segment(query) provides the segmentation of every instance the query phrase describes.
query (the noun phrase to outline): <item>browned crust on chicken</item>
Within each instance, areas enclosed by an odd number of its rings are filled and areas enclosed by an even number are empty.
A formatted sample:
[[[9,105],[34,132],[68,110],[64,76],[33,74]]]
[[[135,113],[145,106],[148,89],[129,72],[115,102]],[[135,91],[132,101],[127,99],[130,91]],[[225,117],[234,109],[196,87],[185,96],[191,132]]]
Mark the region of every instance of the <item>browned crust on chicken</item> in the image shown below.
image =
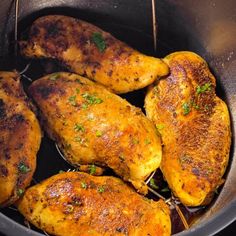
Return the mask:
[[[118,40],[108,33],[91,24],[71,17],[56,15],[52,15],[42,17],[36,20],[31,27],[28,41],[23,41],[20,43],[21,49],[21,53],[27,57],[46,58],[54,58],[61,62],[73,72],[77,73],[98,82],[102,84],[116,93],[124,93],[142,88],[152,83],[155,79],[168,73],[168,67],[162,60],[152,57],[144,55],[137,51],[129,47],[124,43]]]
[[[18,204],[19,211],[32,223],[39,228],[51,234],[60,236],[99,235],[111,236],[116,235],[124,235],[141,236],[145,235],[154,236],[169,236],[171,231],[170,212],[168,206],[161,200],[157,202],[147,199],[139,195],[118,178],[110,177],[95,177],[84,173],[76,172],[66,172],[51,177],[39,184],[28,189]]]
[[[120,176],[125,180],[132,182],[134,186],[146,194],[147,188],[143,181],[160,165],[162,152],[161,149],[160,139],[154,126],[150,120],[146,118],[139,108],[134,107],[125,100],[107,90],[103,87],[87,79],[75,74],[65,73],[61,73],[49,75],[37,80],[30,86],[29,90],[42,113],[45,129],[49,134],[51,138],[57,142],[64,154],[66,159],[75,166],[90,164],[96,164],[100,166],[107,166],[111,168]]]
[[[155,123],[161,134],[163,142],[163,156],[161,168],[168,183],[176,196],[186,205],[193,206],[204,205],[209,203],[216,189],[223,182],[222,178],[228,163],[231,139],[230,120],[228,110],[226,105],[221,99],[216,96],[215,91],[216,82],[214,77],[210,72],[206,63],[202,58],[195,54],[190,52],[179,52],[168,55],[164,60],[169,65],[171,74],[159,81],[149,92],[145,100],[147,114]]]
[[[29,102],[21,86],[19,75],[14,72],[0,72],[0,207],[9,205],[16,201],[24,191],[25,188],[30,184],[36,165],[36,155],[40,145],[41,133],[38,122],[34,114],[31,110],[32,107]]]

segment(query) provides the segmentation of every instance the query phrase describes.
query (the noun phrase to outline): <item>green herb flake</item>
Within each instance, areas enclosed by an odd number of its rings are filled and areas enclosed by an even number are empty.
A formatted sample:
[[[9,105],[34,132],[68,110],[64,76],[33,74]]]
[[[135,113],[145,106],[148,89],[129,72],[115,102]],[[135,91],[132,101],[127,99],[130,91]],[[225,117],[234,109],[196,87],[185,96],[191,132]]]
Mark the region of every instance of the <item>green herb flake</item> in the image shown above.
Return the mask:
[[[194,109],[199,110],[200,109],[199,105],[198,105],[195,103],[192,104],[192,105]]]
[[[133,138],[132,141],[133,144],[139,144],[139,140],[135,138]]]
[[[155,179],[151,178],[150,183],[150,187],[157,190],[158,189],[160,188],[156,185]]]
[[[74,96],[76,95],[72,96],[68,98],[68,102],[73,106],[76,106],[77,105],[76,100],[76,96]]]
[[[105,190],[103,186],[99,186],[101,187],[98,187],[98,191],[99,193],[103,193]]]
[[[76,88],[76,93],[79,94],[80,93],[80,89],[78,88]]]
[[[155,96],[156,95],[158,97],[160,92],[158,86],[156,86],[153,88],[153,92]]]
[[[82,138],[78,136],[77,136],[74,138],[75,143],[76,142],[80,142],[81,144]]]
[[[188,115],[190,113],[191,109],[188,103],[184,103],[182,106],[183,110],[183,115]]]
[[[199,94],[206,92],[211,90],[211,84],[209,83],[205,83],[204,85],[200,86],[197,87],[196,93]]]
[[[166,187],[162,189],[161,188],[161,192],[165,193],[163,192],[169,192],[170,190],[168,186]]]
[[[63,126],[68,126],[68,122],[67,121],[63,121],[62,125],[63,123]]]
[[[20,188],[17,190],[17,194],[19,197],[23,195],[24,191],[24,190]]]
[[[119,158],[122,162],[125,161],[125,158],[123,154],[121,154],[120,153]]]
[[[165,126],[162,124],[156,124],[156,129],[158,130],[162,130]]]
[[[56,81],[58,78],[59,80],[59,74],[57,73],[52,74],[49,78],[49,80]]]
[[[149,139],[145,139],[144,141],[146,145],[151,144],[151,141]]]
[[[96,167],[93,163],[93,165],[90,165],[89,168],[90,174],[92,175],[96,173]]]
[[[97,130],[96,132],[96,136],[99,137],[101,137],[103,135],[102,131]]]
[[[81,182],[81,186],[83,189],[87,189],[87,184],[85,182]]]
[[[74,130],[77,132],[81,131],[82,132],[86,131],[85,130],[84,126],[80,124],[76,123],[74,127]]]
[[[18,168],[19,172],[25,174],[29,172],[30,172],[31,169],[26,165],[22,162],[18,165]]]
[[[84,93],[86,94],[82,94],[82,96],[88,103],[89,104],[91,105],[95,104],[99,104],[103,102],[103,100],[95,96],[96,95],[90,95],[92,94]]]
[[[214,190],[215,194],[218,195],[219,195],[219,193],[218,188]]]
[[[71,149],[71,144],[70,143],[66,143],[65,146],[66,149]]]
[[[60,169],[59,174],[65,173],[65,171],[61,170]]]
[[[88,108],[88,104],[84,103],[84,105],[83,103],[81,107],[83,108],[81,109],[85,109],[84,110]]]
[[[143,197],[143,201],[144,200],[150,203],[152,202],[152,199],[149,199],[145,197]]]
[[[94,32],[92,35],[91,40],[96,46],[99,50],[100,52],[104,52],[106,48],[106,44],[104,39],[101,33],[97,32]]]
[[[74,81],[80,84],[83,85],[83,84],[80,79],[77,79]]]

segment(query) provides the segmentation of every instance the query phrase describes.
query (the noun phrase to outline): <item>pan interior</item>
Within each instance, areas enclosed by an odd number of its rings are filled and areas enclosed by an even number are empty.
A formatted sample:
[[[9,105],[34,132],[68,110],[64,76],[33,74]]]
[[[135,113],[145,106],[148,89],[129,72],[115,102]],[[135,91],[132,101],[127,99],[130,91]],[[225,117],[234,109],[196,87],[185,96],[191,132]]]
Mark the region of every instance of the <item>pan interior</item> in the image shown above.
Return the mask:
[[[146,54],[154,56],[163,57],[172,52],[182,50],[192,50],[197,49],[197,52],[205,54],[205,50],[197,39],[192,45],[186,40],[188,31],[183,27],[177,35],[174,29],[172,33],[170,29],[160,29],[161,33],[157,43],[157,51],[154,53],[153,46],[153,38],[150,30],[142,30],[129,25],[118,23],[120,22],[110,20],[108,21],[106,16],[97,14],[93,15],[91,12],[81,11],[73,8],[63,7],[59,7],[57,8],[47,8],[43,10],[37,11],[22,18],[19,23],[19,37],[24,37],[33,20],[43,15],[54,14],[61,14],[76,17],[90,22],[113,34],[117,38],[125,42],[134,48]],[[34,184],[57,173],[61,170],[65,171],[73,168],[61,158],[56,149],[53,141],[52,141],[45,135],[42,141],[42,145],[38,154],[37,164],[37,168],[34,176],[34,180],[32,184]],[[48,73],[66,69],[52,61],[46,60],[35,61],[33,60],[30,67],[25,73],[26,76],[34,80]],[[22,71],[29,61],[19,56],[14,58],[13,54],[14,54],[13,48],[14,41],[12,32],[9,37],[10,44],[9,49],[9,57],[0,58],[0,69],[8,70],[17,69],[18,71]],[[138,91],[123,95],[130,103],[143,109],[143,104],[145,92],[145,89]],[[24,218],[17,212],[11,208],[1,209],[1,212],[18,222],[24,225]],[[174,227],[173,228],[173,233],[176,233],[184,229],[175,213],[172,217]],[[226,93],[224,89],[224,85],[217,80],[217,95],[227,101]],[[184,209],[186,216],[190,218],[195,216],[199,209]],[[30,83],[27,79],[23,78],[23,84],[26,91]],[[215,204],[216,198],[206,210],[207,211]],[[108,174],[113,174],[112,172],[108,172]],[[38,231],[37,229],[33,227],[34,230]],[[193,37],[196,39],[194,34]]]

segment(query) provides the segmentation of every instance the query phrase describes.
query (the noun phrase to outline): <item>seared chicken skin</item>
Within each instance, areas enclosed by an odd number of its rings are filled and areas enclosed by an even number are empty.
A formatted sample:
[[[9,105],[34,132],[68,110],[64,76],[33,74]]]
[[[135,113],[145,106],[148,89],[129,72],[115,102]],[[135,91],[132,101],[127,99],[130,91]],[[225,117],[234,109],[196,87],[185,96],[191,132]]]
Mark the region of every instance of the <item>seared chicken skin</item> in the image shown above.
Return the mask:
[[[21,86],[19,75],[13,72],[0,72],[0,207],[6,206],[15,202],[21,195],[26,187],[30,184],[36,165],[36,155],[40,145],[41,135],[39,124],[34,114],[31,110],[30,104],[25,95]]]
[[[32,58],[53,58],[61,62],[73,72],[84,76],[100,83],[116,93],[124,93],[142,88],[149,85],[159,77],[168,74],[168,66],[162,60],[152,57],[144,55],[137,51],[129,47],[124,43],[116,39],[108,33],[91,24],[71,17],[56,15],[42,17],[36,20],[31,27],[28,41],[24,41],[20,42],[22,55]]]
[[[170,75],[157,82],[147,95],[145,101],[147,116],[152,119],[161,134],[163,143],[163,157],[161,165],[161,169],[170,187],[174,193],[184,205],[193,206],[205,205],[209,203],[217,187],[223,182],[222,177],[224,173],[228,162],[231,139],[230,122],[229,113],[226,105],[221,99],[216,96],[215,91],[216,82],[206,63],[202,58],[195,54],[190,52],[178,52],[169,55],[163,60],[170,66]]]
[[[27,189],[23,197],[18,203],[18,209],[24,215],[26,219],[37,227],[51,234],[58,236],[88,236],[92,235],[96,236],[100,235],[107,236],[121,235],[140,236],[168,236],[171,232],[170,214],[168,206],[161,200],[157,202],[147,199],[139,195],[132,189],[119,179],[114,177],[97,177],[81,172],[65,172],[49,178],[41,183]]]
[[[30,86],[29,91],[41,111],[44,121],[45,129],[49,134],[52,139],[56,141],[63,152],[66,158],[71,164],[76,165],[96,164],[100,166],[107,166],[111,168],[126,181],[130,181],[133,185],[143,193],[147,192],[147,187],[143,183],[146,178],[160,165],[162,153],[160,139],[154,126],[150,120],[146,118],[139,108],[134,107],[125,100],[105,89],[104,87],[78,75],[67,73],[56,73],[37,80]]]

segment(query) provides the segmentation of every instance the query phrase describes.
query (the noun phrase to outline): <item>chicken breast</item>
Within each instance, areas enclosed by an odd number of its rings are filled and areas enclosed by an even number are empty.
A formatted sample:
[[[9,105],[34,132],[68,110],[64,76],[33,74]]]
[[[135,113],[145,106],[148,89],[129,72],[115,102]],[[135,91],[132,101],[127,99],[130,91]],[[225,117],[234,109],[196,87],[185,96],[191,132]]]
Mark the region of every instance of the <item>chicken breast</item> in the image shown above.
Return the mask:
[[[149,91],[146,97],[145,102],[146,111],[149,118],[152,119],[161,134],[163,143],[163,157],[161,165],[161,169],[170,187],[174,193],[184,205],[193,206],[205,205],[209,203],[216,189],[223,182],[222,177],[224,173],[228,162],[231,139],[230,122],[229,113],[226,105],[221,99],[216,96],[215,91],[216,82],[205,61],[199,56],[191,52],[179,52],[168,55],[164,60],[169,66],[171,72],[169,76],[157,82],[155,86]]]
[[[19,75],[14,72],[0,72],[0,207],[9,205],[16,201],[21,195],[26,187],[30,184],[36,165],[36,155],[40,145],[41,135],[39,124],[34,114],[31,110],[30,104],[25,95],[21,86]]]
[[[107,90],[103,87],[89,80],[78,75],[63,72],[52,74],[35,81],[30,87],[29,91],[41,111],[45,128],[51,138],[56,141],[63,152],[67,160],[73,165],[97,164],[99,166],[107,166],[111,168],[126,181],[130,181],[140,191],[144,193],[147,192],[147,186],[143,184],[145,179],[160,165],[162,153],[160,139],[154,126],[150,120],[146,118],[139,108],[134,107],[125,100]]]
[[[102,84],[111,90],[116,93],[124,93],[142,88],[150,84],[159,77],[168,74],[168,66],[162,60],[152,57],[144,55],[128,46],[124,43],[118,40],[108,33],[93,25],[77,19],[65,16],[57,15],[49,15],[37,19],[33,24],[30,30],[28,41],[24,41],[20,42],[21,50],[22,55],[32,58],[51,58],[56,59],[61,62],[71,71],[86,77]]]
[[[161,200],[157,202],[147,199],[139,195],[132,189],[119,179],[114,177],[96,177],[85,173],[77,172],[65,172],[49,178],[41,183],[28,189],[18,204],[19,211],[24,215],[26,219],[37,227],[51,234],[58,236],[88,236],[92,235],[96,236],[100,235],[109,236],[119,235],[142,236],[146,235],[153,236],[168,236],[171,232],[170,214],[168,206]]]

